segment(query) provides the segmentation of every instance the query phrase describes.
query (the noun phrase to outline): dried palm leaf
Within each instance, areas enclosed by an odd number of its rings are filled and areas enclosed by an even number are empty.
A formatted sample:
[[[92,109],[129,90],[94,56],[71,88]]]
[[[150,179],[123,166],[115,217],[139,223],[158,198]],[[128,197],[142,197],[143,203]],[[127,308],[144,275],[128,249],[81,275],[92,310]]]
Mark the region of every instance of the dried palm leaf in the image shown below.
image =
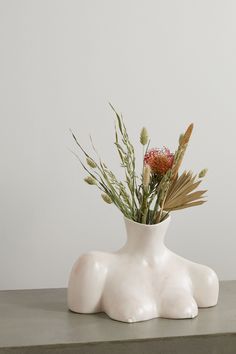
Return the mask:
[[[185,205],[184,205],[171,209],[171,211],[179,210],[187,208],[196,206],[204,204],[206,201],[204,200],[200,200],[202,201],[192,202],[194,203],[189,203]]]
[[[201,182],[201,180],[199,180],[196,182],[195,182],[197,175],[193,176],[191,172],[186,173],[185,171],[178,180],[177,178],[177,181],[171,185],[171,190],[168,191],[169,198],[171,198],[173,194],[176,196],[183,193],[189,193],[191,192],[198,187]]]
[[[202,204],[206,201],[202,199],[207,190],[194,191],[200,184],[202,180],[196,180],[197,176],[193,176],[192,172],[191,171],[187,172],[184,172],[178,177],[173,181],[165,199],[163,210],[168,211],[181,209]]]
[[[168,191],[168,193],[169,197],[177,191],[179,187],[186,183],[188,183],[189,179],[191,179],[191,178],[190,174],[188,177],[186,171],[184,171],[180,177],[177,176],[174,181],[172,181],[171,185]]]

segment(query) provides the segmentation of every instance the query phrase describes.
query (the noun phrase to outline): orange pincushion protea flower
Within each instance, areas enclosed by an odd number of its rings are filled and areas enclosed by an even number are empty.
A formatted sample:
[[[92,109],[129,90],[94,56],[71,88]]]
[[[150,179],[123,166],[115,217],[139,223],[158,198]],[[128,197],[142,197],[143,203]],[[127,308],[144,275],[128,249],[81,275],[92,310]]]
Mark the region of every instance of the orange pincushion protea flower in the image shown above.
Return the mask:
[[[174,154],[170,152],[169,148],[164,147],[162,148],[157,149],[155,148],[150,150],[145,154],[144,159],[145,164],[149,165],[152,171],[153,172],[157,174],[164,175],[172,166],[174,159]]]

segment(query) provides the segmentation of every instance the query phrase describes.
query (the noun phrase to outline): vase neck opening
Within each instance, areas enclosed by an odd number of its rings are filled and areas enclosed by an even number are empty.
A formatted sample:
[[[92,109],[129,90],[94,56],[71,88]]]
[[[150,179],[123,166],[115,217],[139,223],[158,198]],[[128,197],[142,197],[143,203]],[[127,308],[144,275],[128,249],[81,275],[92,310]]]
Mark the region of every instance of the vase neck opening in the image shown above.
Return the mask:
[[[158,257],[158,255],[162,255],[166,248],[164,241],[166,232],[170,221],[170,216],[166,220],[158,224],[153,225],[149,225],[141,224],[125,218],[125,224],[127,235],[127,240],[126,244],[124,248],[127,252],[132,253],[138,254],[147,257]]]

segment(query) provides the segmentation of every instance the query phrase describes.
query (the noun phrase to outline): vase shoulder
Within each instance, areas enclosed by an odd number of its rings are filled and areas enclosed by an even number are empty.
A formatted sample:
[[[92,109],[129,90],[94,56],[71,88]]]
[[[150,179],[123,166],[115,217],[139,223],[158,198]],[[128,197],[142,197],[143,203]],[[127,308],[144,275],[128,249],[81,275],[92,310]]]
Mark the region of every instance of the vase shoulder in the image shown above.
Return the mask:
[[[73,311],[81,313],[93,313],[102,311],[107,313],[113,319],[126,322],[138,322],[156,317],[177,318],[194,318],[198,312],[198,307],[208,307],[216,305],[218,297],[219,285],[216,273],[209,267],[192,262],[175,254],[164,245],[164,238],[169,222],[164,223],[161,227],[140,225],[126,220],[127,241],[119,251],[113,253],[99,252],[95,251],[84,254],[77,260],[72,269],[68,289],[68,306]]]

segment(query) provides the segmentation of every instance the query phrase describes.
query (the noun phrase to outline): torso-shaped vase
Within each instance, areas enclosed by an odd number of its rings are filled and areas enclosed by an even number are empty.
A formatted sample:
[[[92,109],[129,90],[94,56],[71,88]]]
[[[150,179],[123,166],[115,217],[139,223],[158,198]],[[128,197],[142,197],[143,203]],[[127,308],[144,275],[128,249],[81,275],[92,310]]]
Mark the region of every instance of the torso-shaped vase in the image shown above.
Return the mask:
[[[208,267],[187,260],[171,252],[164,244],[164,239],[170,220],[170,215],[162,223],[151,225],[144,225],[125,218],[125,222],[127,234],[127,243],[118,251],[113,253],[91,252],[82,255],[74,265],[71,272],[68,289],[68,305],[70,310],[80,313],[91,313],[104,312],[112,319],[125,322],[134,322],[148,320],[156,317],[173,318],[178,319],[195,317],[198,313],[198,307],[210,307],[216,305],[218,299],[219,285],[216,273]]]

